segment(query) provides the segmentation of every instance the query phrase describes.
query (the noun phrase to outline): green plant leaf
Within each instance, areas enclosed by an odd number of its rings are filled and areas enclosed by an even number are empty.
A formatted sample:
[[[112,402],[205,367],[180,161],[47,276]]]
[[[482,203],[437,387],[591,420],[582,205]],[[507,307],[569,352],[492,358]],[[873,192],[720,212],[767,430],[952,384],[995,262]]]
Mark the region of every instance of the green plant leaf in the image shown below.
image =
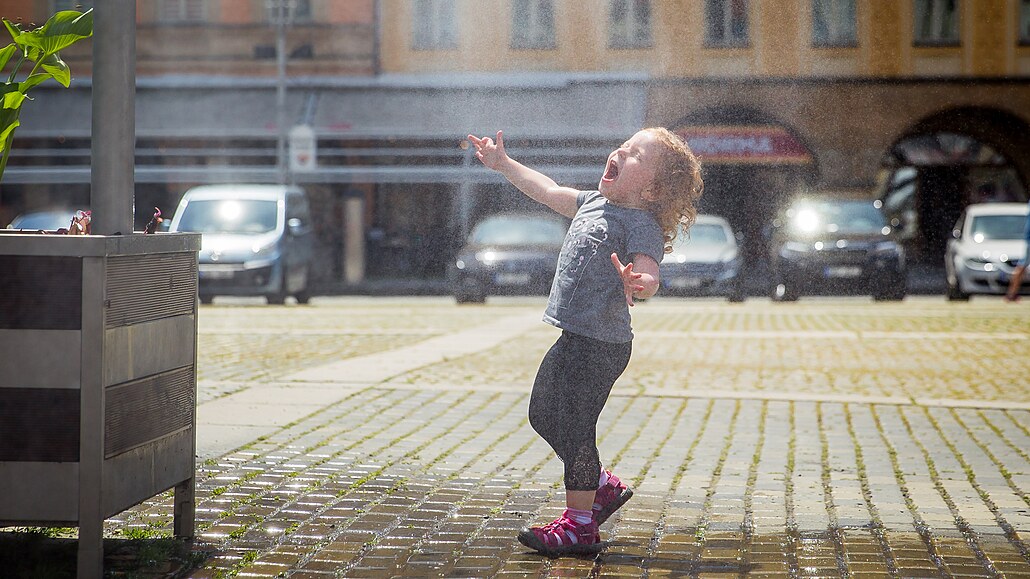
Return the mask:
[[[19,90],[14,90],[4,94],[2,98],[3,108],[6,109],[14,109],[16,110],[20,108],[27,95]]]
[[[6,149],[10,142],[15,129],[20,126],[19,116],[20,112],[18,109],[4,109],[0,111],[0,150]]]
[[[13,23],[4,17],[2,20],[4,25],[8,31],[14,41],[17,45],[22,46],[22,43],[18,42],[19,37],[22,33],[22,30],[20,24]]]
[[[17,44],[12,43],[0,50],[0,70],[6,67],[11,58],[17,51]]]
[[[92,8],[84,13],[72,10],[56,12],[41,28],[28,32],[23,32],[20,36],[25,45],[32,46],[38,48],[46,55],[55,54],[78,41],[93,36],[93,19]]]
[[[23,93],[27,93],[28,90],[49,79],[54,77],[50,72],[44,72],[31,75],[24,80],[16,85],[18,90]]]
[[[50,54],[42,60],[41,67],[67,89],[70,84],[71,76],[70,69],[66,63],[56,54]]]
[[[29,49],[26,45],[23,37],[24,33],[20,24],[13,23],[5,18],[2,21],[12,38],[17,50],[21,50],[23,53],[27,53]]]

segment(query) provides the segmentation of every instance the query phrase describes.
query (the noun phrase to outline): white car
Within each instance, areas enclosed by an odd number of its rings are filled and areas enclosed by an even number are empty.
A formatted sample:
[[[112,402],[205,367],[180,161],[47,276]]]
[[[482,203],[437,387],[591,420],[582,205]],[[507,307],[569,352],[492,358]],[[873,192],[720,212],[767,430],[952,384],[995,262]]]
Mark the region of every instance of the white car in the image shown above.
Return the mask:
[[[1024,230],[1028,213],[1028,205],[1024,203],[989,203],[968,205],[955,226],[945,252],[945,265],[947,281],[947,296],[949,300],[968,300],[971,294],[986,294],[1001,295],[1005,294],[1014,268],[1026,253]]]

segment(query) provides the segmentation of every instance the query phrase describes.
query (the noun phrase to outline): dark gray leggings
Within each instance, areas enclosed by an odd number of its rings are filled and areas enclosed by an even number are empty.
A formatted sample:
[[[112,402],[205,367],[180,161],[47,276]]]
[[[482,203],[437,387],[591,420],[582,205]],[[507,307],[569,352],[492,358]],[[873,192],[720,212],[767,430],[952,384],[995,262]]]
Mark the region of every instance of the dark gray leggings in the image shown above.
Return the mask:
[[[565,489],[573,491],[597,490],[600,471],[600,464],[596,441],[596,424],[614,383],[626,368],[631,355],[631,343],[610,343],[563,331],[562,335],[546,354],[538,370],[529,405],[529,422],[539,435],[551,446],[564,464]]]

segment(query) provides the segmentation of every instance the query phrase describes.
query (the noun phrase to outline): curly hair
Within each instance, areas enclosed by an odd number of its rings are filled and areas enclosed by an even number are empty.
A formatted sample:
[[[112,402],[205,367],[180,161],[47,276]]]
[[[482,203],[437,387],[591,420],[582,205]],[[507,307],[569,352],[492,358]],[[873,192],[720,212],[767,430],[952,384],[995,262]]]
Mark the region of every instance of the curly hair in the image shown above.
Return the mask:
[[[665,253],[672,252],[672,242],[680,231],[687,231],[696,219],[697,211],[696,205],[703,192],[704,186],[699,159],[695,156],[684,139],[664,127],[651,127],[643,130],[653,135],[664,150],[656,167],[655,178],[650,190],[655,194],[655,200],[651,201],[648,208],[655,216],[663,232]]]

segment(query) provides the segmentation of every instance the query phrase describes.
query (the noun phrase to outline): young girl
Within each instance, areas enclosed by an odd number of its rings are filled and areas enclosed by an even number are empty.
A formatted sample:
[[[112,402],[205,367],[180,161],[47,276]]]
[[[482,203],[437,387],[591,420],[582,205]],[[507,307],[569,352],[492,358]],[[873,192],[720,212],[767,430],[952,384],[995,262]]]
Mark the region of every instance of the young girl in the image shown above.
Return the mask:
[[[638,132],[610,155],[596,191],[582,191],[557,185],[552,179],[515,161],[506,154],[501,130],[494,139],[468,136],[484,166],[499,172],[526,195],[573,220],[561,250],[544,320],[562,330],[561,336],[544,357],[535,380],[529,406],[529,422],[563,461],[567,508],[562,516],[547,525],[525,529],[517,537],[523,544],[549,556],[598,552],[601,546],[598,527],[632,496],[632,491],[608,470],[602,470],[596,445],[596,424],[614,383],[629,363],[632,336],[628,305],[655,294],[659,286],[659,264],[681,225],[689,228],[696,215],[695,204],[704,189],[698,161],[683,140],[665,128],[648,128]]]

